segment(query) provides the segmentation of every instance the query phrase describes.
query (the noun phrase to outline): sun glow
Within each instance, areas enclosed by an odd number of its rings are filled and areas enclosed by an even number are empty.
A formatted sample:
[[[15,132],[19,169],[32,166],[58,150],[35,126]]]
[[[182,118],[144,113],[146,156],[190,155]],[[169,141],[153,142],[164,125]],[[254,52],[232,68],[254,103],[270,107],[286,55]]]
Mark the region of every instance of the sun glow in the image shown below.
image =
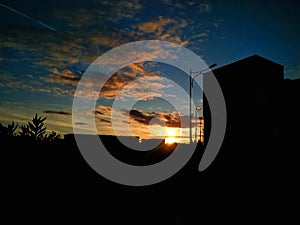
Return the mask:
[[[165,140],[165,144],[169,144],[178,143],[178,138],[170,137],[166,137]]]
[[[173,128],[167,128],[166,132],[165,143],[168,144],[179,143],[180,141],[180,139],[176,137],[178,136],[178,135],[175,129]]]

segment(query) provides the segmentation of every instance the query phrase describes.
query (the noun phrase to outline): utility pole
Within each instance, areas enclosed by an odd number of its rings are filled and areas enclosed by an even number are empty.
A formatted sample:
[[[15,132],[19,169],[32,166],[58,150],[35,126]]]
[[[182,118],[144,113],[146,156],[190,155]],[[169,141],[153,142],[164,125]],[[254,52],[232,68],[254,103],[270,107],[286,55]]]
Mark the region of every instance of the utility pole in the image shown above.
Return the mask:
[[[197,71],[193,72],[192,70],[188,71],[190,72],[189,77],[189,107],[190,105],[189,110],[190,117],[189,126],[189,132],[190,144],[194,143],[193,142],[192,137],[192,93],[193,83],[196,77],[202,74],[206,71],[218,65],[216,64],[212,64],[207,68],[203,70],[199,71]],[[193,78],[192,75],[195,74],[195,75]]]
[[[193,143],[192,138],[192,89],[193,83],[192,72],[190,69],[190,77],[189,75],[190,80],[189,85],[190,83],[189,90],[189,99],[190,97],[189,101],[190,105],[189,106],[189,111],[190,117],[189,124],[190,144]]]
[[[195,140],[197,144],[198,142],[197,137],[198,135],[198,131],[197,127],[198,129],[198,123],[197,125],[198,121],[198,112],[199,112],[204,108],[202,107],[196,107],[195,113],[196,117],[196,121],[195,134]],[[199,117],[200,125],[200,142],[201,140],[201,120]]]

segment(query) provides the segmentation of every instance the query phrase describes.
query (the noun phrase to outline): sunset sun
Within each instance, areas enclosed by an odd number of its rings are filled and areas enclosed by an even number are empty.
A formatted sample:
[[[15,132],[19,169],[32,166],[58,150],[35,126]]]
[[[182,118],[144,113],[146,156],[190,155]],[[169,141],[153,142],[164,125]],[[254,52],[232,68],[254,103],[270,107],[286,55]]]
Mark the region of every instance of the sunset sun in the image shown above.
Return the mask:
[[[167,128],[166,132],[165,143],[168,144],[178,143],[178,141],[179,141],[177,137],[176,130],[173,128]]]

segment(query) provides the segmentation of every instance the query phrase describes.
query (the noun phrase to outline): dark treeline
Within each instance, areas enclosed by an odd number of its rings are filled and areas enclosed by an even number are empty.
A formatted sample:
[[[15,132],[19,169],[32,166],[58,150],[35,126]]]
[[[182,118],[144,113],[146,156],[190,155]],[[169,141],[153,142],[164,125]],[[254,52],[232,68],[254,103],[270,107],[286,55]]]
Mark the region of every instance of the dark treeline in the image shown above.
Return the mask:
[[[5,127],[1,122],[0,125],[0,140],[3,142],[8,141],[13,139],[18,141],[22,140],[26,141],[43,142],[54,142],[60,140],[61,138],[60,134],[58,134],[54,131],[53,130],[50,134],[46,134],[46,127],[44,123],[44,121],[48,118],[44,117],[39,117],[37,113],[36,113],[32,120],[27,123],[28,124],[19,125],[14,123],[14,121],[9,124]]]

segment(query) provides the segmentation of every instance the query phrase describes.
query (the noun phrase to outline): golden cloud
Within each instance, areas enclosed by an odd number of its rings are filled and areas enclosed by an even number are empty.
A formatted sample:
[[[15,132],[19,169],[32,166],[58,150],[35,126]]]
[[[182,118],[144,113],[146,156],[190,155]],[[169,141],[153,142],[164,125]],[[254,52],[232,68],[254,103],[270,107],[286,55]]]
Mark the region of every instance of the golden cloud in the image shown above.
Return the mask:
[[[181,33],[182,35],[182,29],[186,27],[188,23],[184,19],[180,18],[181,19],[165,18],[161,16],[160,15],[157,19],[149,21],[144,22],[137,25],[133,25],[133,28],[138,30],[140,36],[142,36],[146,34],[150,34],[152,36],[151,39],[163,40],[173,42],[178,44],[184,46],[188,44],[188,40],[182,40],[180,36]]]

